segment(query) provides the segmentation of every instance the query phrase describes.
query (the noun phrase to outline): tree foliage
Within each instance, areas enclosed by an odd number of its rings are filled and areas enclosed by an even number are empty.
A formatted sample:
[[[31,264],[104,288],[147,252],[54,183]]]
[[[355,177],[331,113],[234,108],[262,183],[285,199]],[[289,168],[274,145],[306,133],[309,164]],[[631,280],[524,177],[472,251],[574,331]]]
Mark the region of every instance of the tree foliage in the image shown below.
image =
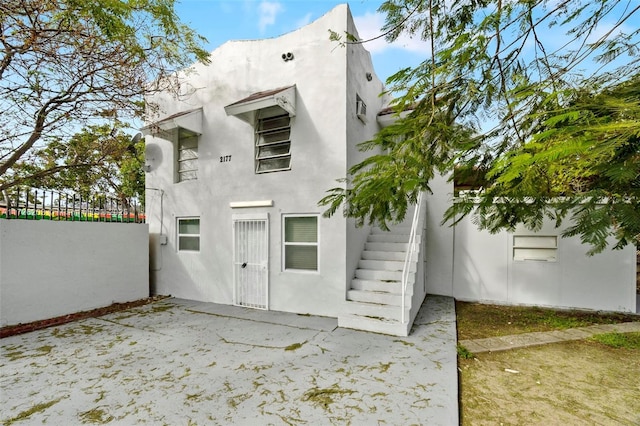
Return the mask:
[[[482,171],[486,185],[471,195],[456,200],[444,217],[451,223],[471,213],[479,227],[494,232],[523,223],[531,229],[539,229],[545,216],[554,220],[558,226],[566,219],[573,219],[565,235],[579,235],[597,251],[604,249],[610,236],[616,237],[616,247],[638,242],[640,227],[637,186],[640,174],[638,154],[640,131],[640,77],[638,55],[640,4],[631,0],[600,0],[592,3],[579,0],[548,1],[544,0],[387,0],[379,10],[387,15],[384,30],[391,42],[405,31],[428,42],[432,53],[418,66],[401,70],[387,80],[391,90],[399,95],[395,102],[396,113],[412,111],[396,124],[384,129],[372,140],[362,145],[362,149],[388,150],[389,154],[378,155],[351,169],[345,185],[334,189],[321,201],[330,216],[342,206],[346,215],[382,224],[403,219],[407,204],[421,191],[429,191],[429,180],[436,172],[452,174],[456,170]]]
[[[144,155],[145,147],[143,139],[133,139],[124,131],[107,124],[88,126],[69,138],[52,140],[43,148],[34,152],[35,161],[16,163],[13,168],[15,178],[27,186],[57,190],[70,190],[86,199],[97,193],[107,193],[116,195],[125,204],[132,198],[142,199],[144,194]]]
[[[0,176],[0,191],[23,181],[25,168],[31,163],[37,170],[41,178],[45,176],[39,162],[48,146],[52,152],[73,144],[72,135],[86,126],[109,124],[118,127],[124,120],[141,116],[149,105],[143,105],[143,96],[151,92],[176,89],[180,82],[175,78],[174,70],[188,67],[195,60],[208,61],[208,53],[199,46],[203,39],[179,21],[173,9],[174,0],[8,0],[0,4]],[[72,158],[63,156],[65,164],[49,163],[51,172],[87,166],[81,162],[67,161]]]

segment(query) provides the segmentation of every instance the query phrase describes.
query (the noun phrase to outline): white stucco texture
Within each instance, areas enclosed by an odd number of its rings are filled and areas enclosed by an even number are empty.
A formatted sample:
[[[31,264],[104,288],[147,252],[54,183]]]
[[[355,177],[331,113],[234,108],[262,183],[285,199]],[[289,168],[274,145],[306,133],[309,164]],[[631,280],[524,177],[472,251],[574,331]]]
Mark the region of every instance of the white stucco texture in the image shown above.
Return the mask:
[[[148,249],[148,226],[143,224],[98,223],[13,220],[0,220],[0,313],[2,326],[31,322],[106,306],[118,302],[131,301],[149,297]]]
[[[564,238],[560,235],[564,228],[556,228],[548,221],[539,232],[533,232],[521,227],[512,232],[502,232],[495,234],[478,230],[468,216],[455,227],[454,275],[453,280],[453,296],[463,300],[569,308],[575,308],[608,311],[635,312],[635,290],[636,262],[635,247],[629,246],[621,250],[608,249],[591,257],[587,253],[590,247],[581,243],[579,237]],[[554,261],[536,260],[514,260],[514,238],[531,236],[556,237],[557,245]]]
[[[361,46],[342,47],[329,40],[329,29],[342,33],[355,28],[347,5],[340,5],[316,21],[300,29],[273,39],[227,42],[212,52],[210,65],[195,64],[185,83],[179,100],[167,94],[150,99],[159,105],[158,121],[177,112],[203,108],[202,131],[198,141],[198,179],[176,183],[177,136],[166,137],[150,134],[146,136],[147,149],[154,157],[147,178],[147,201],[146,206],[151,235],[152,292],[189,299],[226,304],[234,303],[233,242],[233,216],[238,214],[259,216],[268,215],[268,279],[269,309],[329,316],[336,316],[341,310],[369,229],[357,227],[339,213],[330,218],[322,217],[323,209],[317,204],[330,188],[343,184],[335,181],[346,176],[348,167],[365,158],[356,148],[357,143],[370,139],[379,129],[375,115],[385,105],[382,82],[375,76],[369,53]],[[291,170],[255,174],[255,130],[251,123],[251,113],[243,113],[242,117],[233,116],[234,108],[224,109],[257,93],[295,86],[295,114],[290,114]],[[319,262],[318,271],[291,271],[283,269],[283,216],[296,214],[317,215]],[[200,218],[200,252],[178,251],[176,223],[182,217]],[[362,120],[356,116],[356,96],[360,97],[368,106],[367,120]],[[264,207],[255,207],[256,201],[269,201]],[[291,52],[293,59],[283,60],[282,55]]]

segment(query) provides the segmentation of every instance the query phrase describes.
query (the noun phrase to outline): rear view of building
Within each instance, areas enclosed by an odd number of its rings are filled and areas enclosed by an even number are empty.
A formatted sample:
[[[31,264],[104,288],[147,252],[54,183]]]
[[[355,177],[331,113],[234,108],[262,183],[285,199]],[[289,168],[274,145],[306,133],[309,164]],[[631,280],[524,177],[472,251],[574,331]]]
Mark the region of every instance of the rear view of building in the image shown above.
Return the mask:
[[[274,39],[228,42],[212,52],[210,66],[194,65],[195,72],[188,75],[179,100],[167,94],[151,100],[159,105],[157,117],[144,128],[147,146],[147,214],[151,229],[152,274],[153,292],[184,298],[259,308],[336,317],[345,310],[347,295],[370,230],[356,227],[354,221],[337,215],[326,219],[317,203],[328,189],[340,184],[335,180],[346,175],[348,168],[364,159],[356,144],[372,138],[380,128],[376,113],[387,106],[383,84],[375,75],[369,53],[360,45],[341,46],[329,39],[329,30],[358,34],[347,5],[340,5],[308,26]]]
[[[440,224],[443,213],[453,200],[454,184],[442,175],[429,184],[434,193],[424,196],[404,223],[387,232],[355,225],[355,221],[338,215],[326,219],[317,203],[350,169],[372,152],[359,152],[357,144],[371,139],[383,127],[397,118],[389,112],[382,82],[376,77],[370,55],[360,43],[341,46],[329,39],[329,31],[358,35],[347,5],[338,6],[316,21],[296,31],[272,39],[228,42],[211,53],[211,63],[179,73],[180,94],[163,93],[148,100],[159,109],[143,130],[146,136],[146,212],[150,230],[150,245],[152,293],[202,301],[298,313],[337,317],[340,326],[406,336],[427,292],[494,303],[539,304],[548,306],[633,311],[635,287],[630,279],[635,272],[634,253],[628,250],[589,258],[579,241],[560,239],[558,230],[546,229],[535,235],[524,231],[493,236],[468,226],[465,221],[455,228]]]

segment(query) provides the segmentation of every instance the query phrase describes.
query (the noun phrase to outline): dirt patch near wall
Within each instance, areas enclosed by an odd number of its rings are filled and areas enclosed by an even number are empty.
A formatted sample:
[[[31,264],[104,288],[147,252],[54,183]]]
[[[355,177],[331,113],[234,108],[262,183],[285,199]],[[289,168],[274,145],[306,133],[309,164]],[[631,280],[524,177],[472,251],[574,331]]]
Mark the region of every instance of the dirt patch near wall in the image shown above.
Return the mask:
[[[627,333],[595,336],[591,339],[489,353],[471,354],[459,348],[460,413],[462,425],[581,425],[588,424],[617,425],[640,425],[640,333]],[[558,330],[588,325],[640,321],[640,315],[606,314],[590,311],[570,311],[545,309],[530,307],[501,306],[456,302],[458,339],[472,339],[541,331]]]
[[[459,359],[460,379],[461,423],[465,425],[537,425],[560,424],[567,425],[608,424],[640,425],[640,349],[612,348],[597,342],[586,340],[476,355],[474,359]]]
[[[7,326],[0,328],[0,338],[8,337],[13,335],[25,333],[48,327],[61,325],[67,323],[87,318],[102,316],[107,314],[141,306],[169,297],[160,295],[134,301],[121,303],[115,303],[108,306],[87,311],[83,311],[53,318],[27,323]]]
[[[458,340],[485,338],[535,332],[559,330],[602,324],[610,324],[636,321],[640,321],[640,315],[617,313],[604,313],[596,311],[561,310],[533,307],[482,304],[478,303],[467,303],[457,301],[456,306]]]

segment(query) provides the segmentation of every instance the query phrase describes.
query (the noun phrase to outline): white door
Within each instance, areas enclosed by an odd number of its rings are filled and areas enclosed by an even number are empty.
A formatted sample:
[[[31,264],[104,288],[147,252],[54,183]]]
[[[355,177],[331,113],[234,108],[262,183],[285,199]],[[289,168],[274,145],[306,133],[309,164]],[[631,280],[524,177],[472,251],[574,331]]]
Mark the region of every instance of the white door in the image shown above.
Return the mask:
[[[234,252],[233,260],[234,282],[234,305],[263,309],[268,309],[268,259],[269,255],[268,244],[268,214],[261,215],[233,215],[233,224]]]

